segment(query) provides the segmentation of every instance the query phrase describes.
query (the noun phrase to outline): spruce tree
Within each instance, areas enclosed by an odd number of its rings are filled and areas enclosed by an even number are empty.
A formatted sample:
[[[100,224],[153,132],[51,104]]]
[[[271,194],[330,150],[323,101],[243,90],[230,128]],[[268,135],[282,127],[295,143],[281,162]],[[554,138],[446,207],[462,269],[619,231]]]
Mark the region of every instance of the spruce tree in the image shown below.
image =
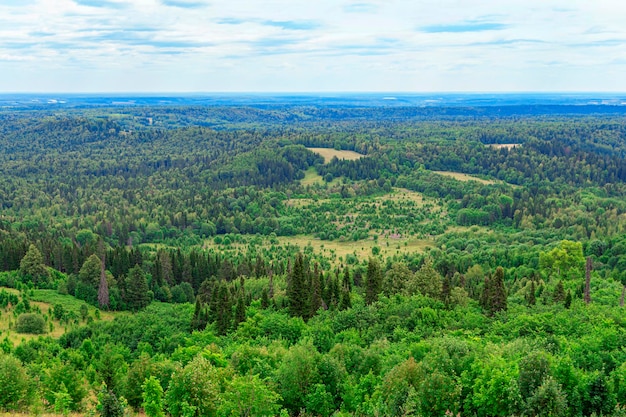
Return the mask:
[[[311,281],[311,285],[310,298],[309,302],[310,310],[309,316],[313,317],[322,306],[322,289],[321,274],[319,270],[319,265],[315,263],[315,265]]]
[[[294,263],[288,276],[287,295],[289,302],[289,311],[292,316],[305,318],[308,317],[309,311],[308,302],[307,274],[305,270],[305,261],[302,253],[298,253]]]
[[[536,290],[535,281],[533,280],[532,279],[531,284],[529,291],[527,295],[527,301],[529,306],[534,306],[536,303]]]
[[[485,275],[484,280],[483,287],[479,303],[484,311],[491,311],[491,293],[492,281],[490,275]]]
[[[349,268],[346,266],[344,269],[343,279],[342,282],[342,286],[348,290],[350,292],[352,289],[352,281],[351,281]]]
[[[230,292],[226,284],[222,283],[219,288],[217,300],[216,323],[216,330],[219,335],[225,335],[230,327],[232,315],[232,311],[231,302]]]
[[[267,289],[264,288],[262,292],[261,299],[261,308],[263,309],[267,309],[269,306],[269,300],[268,293]]]
[[[244,290],[240,290],[239,296],[237,297],[237,301],[235,309],[234,325],[235,329],[238,325],[238,324],[244,322],[246,318],[246,310],[245,295],[243,291]]]
[[[592,267],[592,262],[591,257],[587,257],[586,262],[585,280],[584,295],[584,301],[587,305],[591,302],[590,289],[590,283]]]
[[[341,292],[339,304],[339,309],[341,310],[345,310],[352,307],[351,300],[351,294],[347,286],[343,286]]]
[[[98,302],[101,308],[108,309],[110,300],[109,297],[109,292],[108,283],[106,278],[105,263],[105,259],[103,254],[101,263],[100,272],[100,279],[98,291]]]
[[[191,330],[197,330],[199,331],[204,330],[207,324],[207,319],[206,321],[207,315],[205,309],[199,297],[197,297],[196,300],[195,308],[191,323]]]
[[[566,296],[562,280],[559,280],[555,288],[553,295],[553,299],[555,303],[562,303],[565,299]]]
[[[504,284],[504,271],[502,267],[498,267],[495,272],[493,279],[493,283],[491,287],[490,296],[490,314],[492,315],[499,311],[503,311],[507,309],[507,301],[506,290]]]
[[[570,290],[568,290],[564,301],[564,305],[566,309],[569,309],[571,305],[572,299],[572,295]]]
[[[43,257],[41,253],[35,245],[31,244],[27,252],[22,259],[20,263],[20,274],[25,278],[31,281],[36,286],[34,287],[45,286],[49,282],[49,273],[44,263]]]
[[[150,297],[148,285],[144,270],[138,265],[136,265],[129,270],[128,276],[126,282],[125,300],[128,308],[133,311],[137,311],[146,307],[150,302]]]
[[[378,296],[382,289],[382,273],[380,265],[377,259],[373,258],[369,258],[366,276],[366,289],[365,300],[368,305],[373,303],[378,300]]]

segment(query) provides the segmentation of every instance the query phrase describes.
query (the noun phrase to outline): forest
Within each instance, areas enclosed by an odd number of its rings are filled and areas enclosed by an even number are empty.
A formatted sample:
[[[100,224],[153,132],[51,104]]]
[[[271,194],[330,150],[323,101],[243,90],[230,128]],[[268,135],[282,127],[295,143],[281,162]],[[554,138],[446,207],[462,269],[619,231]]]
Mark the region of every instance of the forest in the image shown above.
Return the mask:
[[[577,107],[392,108],[336,106],[179,106],[157,106],[0,109],[0,411],[32,415],[171,416],[480,416],[626,416],[626,120],[618,109]]]

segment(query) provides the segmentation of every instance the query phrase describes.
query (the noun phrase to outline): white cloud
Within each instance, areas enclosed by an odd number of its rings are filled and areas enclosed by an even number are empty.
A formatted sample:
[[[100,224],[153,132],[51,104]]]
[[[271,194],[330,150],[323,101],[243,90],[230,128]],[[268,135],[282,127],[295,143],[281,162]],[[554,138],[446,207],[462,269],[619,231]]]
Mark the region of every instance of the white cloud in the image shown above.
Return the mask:
[[[622,23],[626,4],[620,0],[550,0],[474,0],[461,2],[457,0],[359,0],[355,1],[249,0],[105,0],[38,0],[26,1],[0,0],[0,91],[394,91],[465,91],[626,90],[626,77],[622,76],[626,60],[626,31]]]

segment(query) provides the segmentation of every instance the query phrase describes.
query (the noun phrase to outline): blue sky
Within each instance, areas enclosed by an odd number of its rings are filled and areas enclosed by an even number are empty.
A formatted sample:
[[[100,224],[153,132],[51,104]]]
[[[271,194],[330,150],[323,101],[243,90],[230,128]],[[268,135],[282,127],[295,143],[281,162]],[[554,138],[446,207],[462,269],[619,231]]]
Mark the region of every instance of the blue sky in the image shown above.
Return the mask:
[[[407,92],[626,91],[626,3],[622,0],[385,0],[315,0],[0,0],[0,92],[255,92],[402,91]]]

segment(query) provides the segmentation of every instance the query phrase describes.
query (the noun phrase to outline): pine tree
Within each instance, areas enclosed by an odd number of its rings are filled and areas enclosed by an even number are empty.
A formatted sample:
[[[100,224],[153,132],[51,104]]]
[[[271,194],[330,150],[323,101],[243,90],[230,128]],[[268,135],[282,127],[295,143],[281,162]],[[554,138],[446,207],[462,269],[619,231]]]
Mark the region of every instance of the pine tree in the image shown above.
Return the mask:
[[[269,306],[269,300],[268,293],[267,289],[264,288],[262,292],[261,299],[261,308],[263,309],[267,309]]]
[[[322,306],[322,291],[321,274],[319,270],[319,265],[315,264],[311,282],[310,301],[309,299],[310,312],[309,316],[313,317]]]
[[[271,301],[274,297],[274,290],[273,277],[273,273],[271,269],[268,273],[269,277],[268,288],[268,296]]]
[[[492,281],[490,275],[485,275],[484,280],[482,292],[480,299],[480,305],[484,311],[491,311],[491,293]]]
[[[572,301],[572,295],[570,290],[568,290],[564,301],[564,305],[566,309],[569,309],[571,305]]]
[[[441,293],[441,297],[445,304],[448,305],[449,303],[452,287],[452,278],[450,274],[446,275],[446,276],[443,281]]]
[[[20,263],[20,274],[25,278],[29,279],[36,287],[48,285],[49,277],[49,273],[44,263],[43,257],[41,253],[35,245],[31,244],[27,252],[22,259]]]
[[[339,304],[339,309],[341,310],[345,310],[352,307],[351,300],[351,294],[347,286],[343,286],[341,292]]]
[[[150,302],[150,295],[147,280],[144,271],[139,265],[136,265],[129,270],[128,276],[126,282],[125,300],[128,308],[133,311],[137,311],[146,307]]]
[[[565,299],[566,296],[562,280],[559,280],[555,288],[553,296],[553,299],[555,303],[562,303]]]
[[[584,293],[584,301],[587,305],[591,302],[590,289],[590,283],[592,267],[592,262],[591,257],[587,257],[586,262],[585,282]]]
[[[246,320],[246,310],[245,295],[243,290],[240,290],[240,294],[237,298],[237,301],[235,309],[234,325],[235,329],[238,325]]]
[[[298,253],[290,273],[288,275],[287,295],[289,302],[289,311],[292,316],[305,318],[308,317],[309,311],[308,301],[307,274],[305,268],[305,261],[302,253]]]
[[[108,283],[106,278],[105,263],[105,259],[104,254],[101,261],[100,274],[100,279],[98,291],[98,301],[100,308],[104,309],[108,309],[110,301],[109,296],[109,292]]]
[[[535,281],[533,280],[532,279],[531,284],[529,291],[527,295],[527,301],[529,306],[534,306],[536,303],[536,290]]]
[[[343,279],[342,282],[342,286],[347,289],[349,293],[352,289],[352,281],[351,281],[349,268],[346,266],[344,269]]]
[[[374,258],[369,258],[366,276],[366,289],[365,300],[368,305],[373,303],[378,300],[378,296],[382,289],[382,273],[380,265],[378,261]]]
[[[196,330],[200,331],[204,330],[208,323],[206,309],[203,305],[199,297],[197,297],[196,300],[195,308],[191,323],[191,331]]]
[[[498,267],[495,272],[493,279],[493,283],[491,287],[490,302],[490,314],[492,315],[497,312],[507,310],[507,301],[506,290],[504,284],[504,271],[502,267]]]
[[[229,291],[226,284],[221,284],[219,290],[217,300],[216,324],[217,330],[218,335],[225,335],[230,327],[232,315],[231,299]]]

